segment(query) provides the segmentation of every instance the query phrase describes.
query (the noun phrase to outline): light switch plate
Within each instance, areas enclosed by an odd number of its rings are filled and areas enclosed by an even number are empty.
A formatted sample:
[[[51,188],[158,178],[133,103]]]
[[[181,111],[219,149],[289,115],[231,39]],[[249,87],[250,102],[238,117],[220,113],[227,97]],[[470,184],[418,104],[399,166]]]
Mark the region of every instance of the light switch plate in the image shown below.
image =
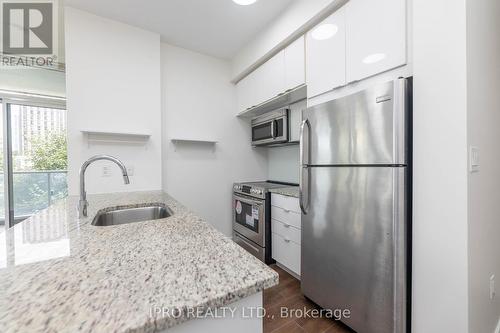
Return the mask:
[[[471,173],[479,172],[480,170],[480,153],[479,148],[474,146],[470,146],[469,161],[469,169]]]

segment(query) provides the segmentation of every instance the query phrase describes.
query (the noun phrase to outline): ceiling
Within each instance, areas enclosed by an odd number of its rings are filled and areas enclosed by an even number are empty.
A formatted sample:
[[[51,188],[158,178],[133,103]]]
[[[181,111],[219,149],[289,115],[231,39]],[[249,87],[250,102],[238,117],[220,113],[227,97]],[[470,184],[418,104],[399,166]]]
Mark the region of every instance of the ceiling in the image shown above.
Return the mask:
[[[296,0],[259,0],[254,5],[242,6],[236,4],[231,0],[123,0],[119,1],[103,0],[65,0],[65,4],[77,8],[105,17],[161,34],[162,41],[185,48],[221,58],[232,59],[242,47],[251,40],[289,5]]]

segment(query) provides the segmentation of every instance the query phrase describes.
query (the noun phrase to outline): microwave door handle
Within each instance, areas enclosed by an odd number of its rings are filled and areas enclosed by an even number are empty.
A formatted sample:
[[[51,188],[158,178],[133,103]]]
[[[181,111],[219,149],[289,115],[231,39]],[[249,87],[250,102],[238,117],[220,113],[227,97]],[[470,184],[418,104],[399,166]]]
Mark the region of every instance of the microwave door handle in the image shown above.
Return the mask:
[[[309,166],[310,150],[309,152],[310,138],[310,122],[306,119],[302,121],[300,129],[300,168],[299,191],[299,202],[302,213],[307,215],[307,211],[309,207],[309,196],[310,192],[309,187],[309,172],[310,174]],[[305,135],[306,129],[307,127],[307,135]],[[307,139],[307,142],[304,140]]]
[[[276,120],[272,120],[271,123],[271,136],[274,140],[276,137]]]

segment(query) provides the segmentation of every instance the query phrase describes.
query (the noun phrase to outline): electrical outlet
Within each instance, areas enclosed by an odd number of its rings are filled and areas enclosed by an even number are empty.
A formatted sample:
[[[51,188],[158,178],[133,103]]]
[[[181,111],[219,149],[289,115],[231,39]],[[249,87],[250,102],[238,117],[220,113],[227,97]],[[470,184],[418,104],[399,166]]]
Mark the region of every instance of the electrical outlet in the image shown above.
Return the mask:
[[[492,275],[490,278],[490,286],[489,284],[490,290],[490,300],[492,300],[494,299],[496,294],[495,289],[495,275]]]
[[[110,177],[111,175],[111,170],[109,166],[106,165],[102,167],[102,177]]]
[[[130,165],[128,166],[126,166],[126,168],[128,176],[133,176],[134,174],[134,166]]]

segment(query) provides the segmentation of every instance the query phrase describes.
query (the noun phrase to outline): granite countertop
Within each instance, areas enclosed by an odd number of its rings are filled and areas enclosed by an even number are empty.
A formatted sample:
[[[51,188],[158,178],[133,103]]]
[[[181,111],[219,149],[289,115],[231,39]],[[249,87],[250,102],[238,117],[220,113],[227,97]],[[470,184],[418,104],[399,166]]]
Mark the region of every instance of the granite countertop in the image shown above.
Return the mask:
[[[68,197],[0,234],[0,332],[156,332],[188,320],[187,309],[210,309],[227,305],[277,284],[277,274],[202,219],[191,212],[168,195],[158,191],[99,195],[90,195],[88,217],[80,220],[76,216],[77,197]],[[97,211],[106,207],[127,206],[142,203],[159,203],[167,205],[175,214],[165,219],[114,226],[97,227],[90,224]],[[183,310],[179,316],[161,316],[154,313],[158,307]]]
[[[299,198],[299,187],[297,186],[284,186],[286,187],[270,189],[271,194],[272,193],[275,193],[283,195],[288,196]]]

